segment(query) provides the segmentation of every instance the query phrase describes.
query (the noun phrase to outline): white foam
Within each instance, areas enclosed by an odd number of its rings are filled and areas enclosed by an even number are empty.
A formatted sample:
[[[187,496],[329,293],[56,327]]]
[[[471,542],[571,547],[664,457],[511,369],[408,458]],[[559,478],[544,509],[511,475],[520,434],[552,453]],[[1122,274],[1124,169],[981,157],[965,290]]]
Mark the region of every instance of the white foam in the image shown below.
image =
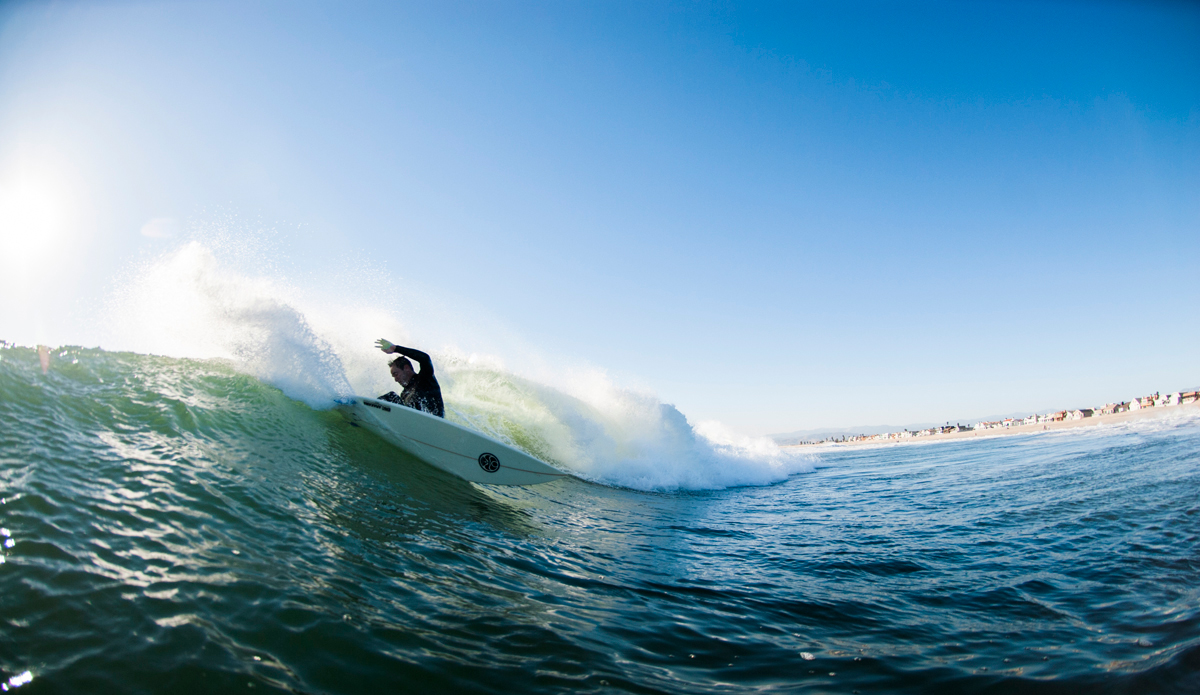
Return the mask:
[[[779,482],[792,474],[813,469],[810,457],[785,452],[768,439],[743,437],[712,421],[693,426],[681,412],[650,394],[617,386],[602,370],[581,367],[553,368],[545,358],[531,360],[539,366],[536,378],[514,372],[499,355],[464,351],[431,335],[414,335],[389,306],[412,306],[412,302],[398,301],[396,285],[377,271],[370,283],[356,270],[352,293],[334,272],[303,287],[279,274],[274,263],[262,263],[263,273],[246,272],[262,249],[246,243],[229,244],[192,240],[134,270],[110,303],[108,348],[192,358],[220,358],[314,408],[329,408],[337,397],[353,393],[381,393],[395,388],[385,367],[387,358],[373,348],[374,339],[383,337],[429,350],[434,356],[450,419],[475,427],[593,481],[644,490],[714,489]],[[448,333],[459,329],[453,316],[442,315]]]
[[[545,459],[563,465],[581,477],[603,483],[644,490],[713,489],[778,482],[795,473],[813,470],[810,457],[785,452],[769,439],[744,437],[712,421],[693,427],[679,410],[649,394],[619,388],[594,369],[586,378],[574,377],[572,386],[557,388],[529,380],[490,366],[448,360],[447,369],[450,379],[445,395],[453,410],[451,416],[497,437],[516,444]]]
[[[333,397],[351,392],[341,361],[331,345],[313,330],[303,313],[289,302],[289,288],[267,278],[251,278],[223,269],[212,250],[195,240],[140,268],[110,301],[108,348],[182,357],[227,359],[241,370],[274,385],[291,397],[315,407],[327,407]]]

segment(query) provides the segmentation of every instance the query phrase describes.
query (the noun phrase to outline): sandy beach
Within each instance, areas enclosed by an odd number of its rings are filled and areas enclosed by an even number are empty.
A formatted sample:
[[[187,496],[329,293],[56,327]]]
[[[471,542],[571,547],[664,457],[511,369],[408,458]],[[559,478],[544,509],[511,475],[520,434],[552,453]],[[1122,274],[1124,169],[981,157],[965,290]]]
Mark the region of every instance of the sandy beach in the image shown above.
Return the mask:
[[[899,439],[864,440],[859,441],[780,445],[784,448],[876,446],[940,441],[1005,436],[1120,423],[1137,420],[1149,419],[1177,414],[1200,414],[1200,401],[1178,405],[1146,408],[1111,414],[1088,417],[1078,420],[1068,420],[1057,422],[1041,423],[975,431],[963,431]]]

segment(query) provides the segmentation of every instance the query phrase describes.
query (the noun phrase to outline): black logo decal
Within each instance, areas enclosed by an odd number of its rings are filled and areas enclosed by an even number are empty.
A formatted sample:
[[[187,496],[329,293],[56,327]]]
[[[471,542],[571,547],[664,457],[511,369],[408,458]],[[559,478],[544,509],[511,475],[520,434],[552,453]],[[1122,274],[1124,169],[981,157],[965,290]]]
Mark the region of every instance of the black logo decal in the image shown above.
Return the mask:
[[[485,472],[493,473],[497,471],[500,467],[499,459],[494,455],[490,453],[483,453],[478,458],[479,465]]]

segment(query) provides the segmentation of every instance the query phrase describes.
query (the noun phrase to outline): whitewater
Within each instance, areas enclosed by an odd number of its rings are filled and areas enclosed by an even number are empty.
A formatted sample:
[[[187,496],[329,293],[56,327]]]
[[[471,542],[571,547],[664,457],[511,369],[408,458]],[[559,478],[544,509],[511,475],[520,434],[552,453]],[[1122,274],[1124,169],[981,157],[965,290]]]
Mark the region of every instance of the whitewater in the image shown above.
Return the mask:
[[[351,302],[338,274],[313,280],[269,268],[253,250],[187,240],[123,275],[101,318],[108,332],[99,347],[55,346],[45,367],[35,346],[0,343],[0,687],[27,693],[391,692],[868,693],[1195,693],[1200,685],[1200,418],[1187,414],[1100,427],[917,446],[819,450],[801,457],[711,423],[695,423],[650,392],[620,386],[602,370],[471,344],[446,313],[441,324],[390,308],[422,301],[379,276]],[[468,484],[401,453],[329,408],[338,395],[390,391],[384,357],[371,346],[378,336],[430,349],[452,419],[503,439],[572,473],[574,477],[526,489]]]
[[[548,367],[544,358],[532,375],[506,367],[503,356],[464,350],[455,344],[414,332],[393,305],[415,307],[426,301],[419,293],[403,293],[382,272],[355,270],[352,281],[338,280],[314,291],[261,261],[269,253],[257,242],[212,235],[204,241],[186,241],[177,249],[134,267],[109,301],[105,344],[145,354],[220,360],[318,411],[331,408],[340,396],[381,394],[394,389],[383,356],[372,346],[379,336],[431,352],[444,393],[448,418],[516,446],[579,477],[607,484],[645,490],[706,489],[774,483],[813,468],[809,457],[784,451],[768,439],[741,436],[716,422],[690,423],[683,413],[649,393],[616,385],[601,368],[575,365]],[[443,317],[442,334],[454,325],[453,317]],[[252,263],[259,273],[241,270]]]

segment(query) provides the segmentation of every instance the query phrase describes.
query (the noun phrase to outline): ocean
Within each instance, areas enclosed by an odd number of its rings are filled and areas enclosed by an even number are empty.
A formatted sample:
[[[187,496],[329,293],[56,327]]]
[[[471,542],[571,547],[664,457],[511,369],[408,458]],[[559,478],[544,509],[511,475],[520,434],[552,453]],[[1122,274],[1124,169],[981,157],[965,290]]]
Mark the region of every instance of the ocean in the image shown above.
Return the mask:
[[[1114,426],[936,444],[820,449],[802,456],[707,429],[642,394],[587,400],[469,361],[449,362],[442,375],[452,416],[555,462],[579,477],[528,488],[488,488],[463,482],[406,456],[322,405],[319,389],[357,379],[307,378],[336,361],[324,347],[313,352],[301,384],[277,366],[258,370],[244,356],[195,359],[72,347],[55,348],[45,374],[34,348],[5,344],[0,362],[0,682],[20,693],[398,692],[861,693],[1200,693],[1200,418],[1175,416]]]

